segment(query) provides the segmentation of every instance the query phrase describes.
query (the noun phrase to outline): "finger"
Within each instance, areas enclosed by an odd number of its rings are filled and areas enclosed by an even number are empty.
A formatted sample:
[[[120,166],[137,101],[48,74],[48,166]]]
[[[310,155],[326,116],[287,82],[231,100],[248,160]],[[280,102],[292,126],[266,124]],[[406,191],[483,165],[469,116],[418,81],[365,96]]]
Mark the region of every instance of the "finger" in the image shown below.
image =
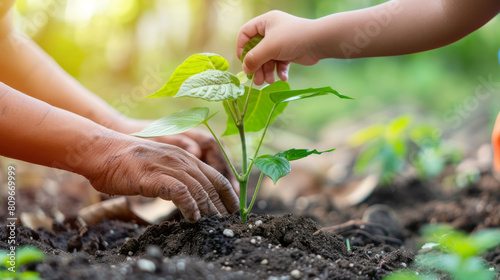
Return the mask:
[[[201,162],[200,161],[199,167],[201,171],[205,174],[207,178],[212,184],[217,192],[220,199],[229,213],[232,213],[239,209],[239,200],[237,196],[233,187],[225,177],[209,166]]]
[[[264,37],[260,43],[247,53],[244,59],[242,67],[245,73],[250,74],[254,73],[258,69],[264,64],[269,61],[278,58],[277,56],[279,51],[275,46],[273,47],[270,43],[269,38]]]
[[[209,200],[205,203],[208,208],[205,213],[205,206],[202,208],[199,204],[199,207],[202,213],[215,214],[227,215],[228,212],[225,206],[222,202],[216,189],[207,177],[203,173],[198,170],[193,170],[193,168],[190,172],[191,178],[197,181],[190,183],[194,185],[196,184],[201,185],[206,194],[206,198]],[[184,183],[189,184],[189,182],[187,181]]]
[[[241,60],[241,55],[243,51],[244,47],[249,40],[258,34],[265,37],[265,22],[263,16],[259,16],[249,21],[240,28],[238,35],[236,45],[237,51],[237,55]]]
[[[262,68],[258,69],[256,73],[255,72],[253,80],[254,84],[258,85],[262,85],[264,82],[264,75],[262,69],[260,69]]]
[[[274,73],[275,67],[275,61],[271,60],[271,61],[266,62],[262,67],[264,75],[265,81],[270,84],[274,83],[275,81],[275,77]]]
[[[290,62],[277,61],[276,71],[277,73],[279,78],[283,81],[287,81],[288,79],[288,71],[289,73]]]
[[[198,144],[200,148],[202,153],[201,160],[209,165],[215,169],[228,179],[236,193],[239,197],[239,183],[236,178],[220,147],[210,133],[204,130],[192,129],[182,134],[195,140]]]
[[[175,179],[171,177],[167,176],[163,176],[155,186],[149,190],[142,188],[141,193],[142,195],[150,197],[159,197],[166,200],[170,200],[178,207],[182,214],[185,218],[192,222],[198,221],[201,217],[200,210],[199,210],[197,201],[193,198],[186,185]],[[154,195],[150,193],[153,191]]]

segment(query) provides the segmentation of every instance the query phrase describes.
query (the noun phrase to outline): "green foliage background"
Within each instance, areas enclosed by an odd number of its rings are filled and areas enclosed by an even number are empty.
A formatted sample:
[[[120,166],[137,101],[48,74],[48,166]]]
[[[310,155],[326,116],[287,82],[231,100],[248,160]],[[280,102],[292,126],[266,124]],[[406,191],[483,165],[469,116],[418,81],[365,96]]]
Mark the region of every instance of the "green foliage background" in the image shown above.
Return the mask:
[[[214,52],[228,59],[231,72],[236,73],[242,69],[235,53],[235,42],[239,28],[249,19],[273,9],[279,9],[301,17],[316,18],[333,13],[372,6],[385,1],[357,0],[256,0],[252,1],[230,0],[53,0],[17,0],[14,17],[17,27],[31,37],[65,69],[87,87],[125,114],[132,117],[157,119],[173,112],[199,105],[189,99],[146,99],[142,97],[157,91],[166,81],[177,65],[193,53]],[[471,111],[482,110],[489,113],[491,125],[500,108],[498,93],[500,86],[499,68],[497,54],[500,44],[498,33],[500,22],[497,16],[490,23],[461,41],[440,49],[418,54],[394,57],[347,60],[326,60],[309,67],[293,65],[290,74],[292,88],[331,86],[339,92],[358,99],[353,102],[340,102],[336,99],[324,100],[320,98],[304,104],[291,104],[283,121],[296,123],[295,129],[300,129],[301,134],[315,136],[319,128],[338,119],[372,115],[386,107],[413,106],[443,126],[453,126],[450,116],[470,117]],[[473,98],[482,80],[492,81],[492,92],[483,99]],[[221,113],[214,118],[222,128],[226,119]],[[464,111],[464,105],[474,109]],[[482,103],[474,108],[474,101]]]

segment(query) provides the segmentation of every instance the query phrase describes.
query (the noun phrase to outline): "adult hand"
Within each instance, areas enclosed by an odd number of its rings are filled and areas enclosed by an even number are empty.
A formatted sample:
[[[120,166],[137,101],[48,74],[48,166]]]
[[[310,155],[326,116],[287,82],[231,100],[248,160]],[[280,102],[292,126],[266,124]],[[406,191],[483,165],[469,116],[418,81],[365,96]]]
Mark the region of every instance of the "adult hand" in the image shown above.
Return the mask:
[[[239,184],[226,159],[222,151],[215,140],[209,132],[201,129],[192,129],[188,131],[180,134],[150,138],[146,138],[146,139],[166,144],[174,145],[187,151],[195,156],[202,161],[206,163],[226,177],[232,185],[236,193],[239,195]],[[131,119],[124,118],[117,127],[119,132],[129,134],[141,131],[150,121]]]
[[[284,81],[288,80],[288,73],[290,62],[306,65],[311,65],[315,64],[319,61],[315,47],[310,38],[315,32],[312,26],[314,21],[307,19],[296,17],[280,11],[272,11],[255,18],[248,22],[240,29],[237,40],[237,54],[240,58],[245,45],[253,37],[258,34],[265,37],[257,46],[247,53],[243,62],[243,69],[247,74],[251,74],[255,73],[254,80],[255,84],[260,85],[265,81],[269,83],[275,83],[274,73],[275,69],[280,79]]]
[[[220,214],[224,215],[238,210],[239,206],[238,196],[228,180],[221,174],[211,167],[199,160],[193,155],[178,147],[159,143],[130,136],[112,140],[99,154],[97,161],[89,161],[88,165],[93,164],[90,174],[85,174],[96,190],[113,195],[140,195],[148,197],[159,197],[166,200],[172,200],[186,218],[191,221],[196,221],[201,217],[201,213],[212,214]],[[98,156],[94,152],[94,157]]]

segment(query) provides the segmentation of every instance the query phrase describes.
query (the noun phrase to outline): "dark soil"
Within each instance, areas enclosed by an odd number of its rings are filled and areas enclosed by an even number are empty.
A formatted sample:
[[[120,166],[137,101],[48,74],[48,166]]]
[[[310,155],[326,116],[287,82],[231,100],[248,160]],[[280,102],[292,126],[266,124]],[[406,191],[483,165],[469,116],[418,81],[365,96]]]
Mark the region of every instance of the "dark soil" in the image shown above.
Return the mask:
[[[131,222],[105,221],[96,226],[83,226],[75,219],[68,219],[63,223],[54,223],[52,232],[42,229],[34,230],[21,226],[17,227],[17,240],[19,244],[36,246],[44,251],[47,257],[42,263],[33,264],[24,269],[37,270],[44,279],[267,279],[381,279],[392,271],[412,266],[419,243],[419,229],[426,224],[447,223],[470,233],[483,229],[500,227],[500,182],[486,171],[478,183],[460,190],[444,191],[438,181],[407,180],[386,188],[378,188],[369,199],[360,205],[341,210],[328,209],[329,215],[315,216],[317,208],[304,209],[297,214],[251,214],[247,223],[242,225],[237,214],[224,217],[205,217],[195,224],[184,221],[163,223],[146,227]],[[500,270],[500,247],[487,253],[482,257],[493,267]],[[6,226],[0,229],[0,249],[9,248],[6,243],[9,232]],[[266,208],[268,212],[285,210],[277,208]],[[346,238],[349,238],[351,250],[347,249]]]

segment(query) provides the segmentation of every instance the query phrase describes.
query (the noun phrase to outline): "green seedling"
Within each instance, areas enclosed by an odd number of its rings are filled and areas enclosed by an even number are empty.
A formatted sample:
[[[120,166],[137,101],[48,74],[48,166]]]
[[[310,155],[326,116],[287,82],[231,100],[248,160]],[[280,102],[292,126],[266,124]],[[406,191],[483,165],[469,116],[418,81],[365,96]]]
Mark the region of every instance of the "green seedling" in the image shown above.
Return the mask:
[[[43,252],[36,247],[28,246],[24,246],[10,251],[0,251],[0,279],[13,280],[36,280],[41,279],[38,273],[34,271],[19,271],[24,267],[29,264],[35,262],[40,262],[44,260],[45,256]]]
[[[132,135],[140,137],[154,137],[181,133],[203,123],[215,138],[238,181],[240,185],[240,207],[241,219],[244,223],[254,203],[264,174],[268,176],[275,182],[290,172],[290,161],[297,160],[313,154],[320,154],[333,151],[334,149],[322,151],[303,149],[292,149],[272,155],[259,155],[259,151],[269,127],[284,110],[289,102],[330,94],[335,95],[341,98],[351,99],[328,87],[291,90],[289,84],[282,81],[257,89],[253,87],[253,75],[246,76],[242,73],[235,75],[228,71],[229,65],[224,58],[216,54],[204,53],[193,55],[186,59],[174,72],[167,82],[160,90],[149,97],[188,97],[221,102],[228,116],[227,127],[222,136],[237,134],[241,142],[241,163],[239,171],[229,158],[217,135],[208,123],[211,116],[207,107],[200,107],[188,109],[175,113],[152,123],[141,131]],[[254,165],[261,171],[251,202],[247,207],[247,186],[249,177]],[[257,145],[250,158],[247,142],[247,136],[248,132],[262,132]],[[245,47],[242,56],[242,61],[247,52],[261,41],[262,37],[258,36],[250,40]],[[249,87],[244,85],[248,77],[250,81]]]
[[[466,280],[470,279],[481,280],[491,280],[495,278],[496,272],[493,268],[489,268],[484,260],[478,256],[500,245],[500,229],[487,229],[470,235],[446,225],[433,225],[422,228],[422,235],[429,242],[423,245],[422,249],[429,249],[432,251],[417,255],[415,264],[416,268],[437,270],[450,275],[455,280]],[[391,277],[397,273],[400,273],[414,278],[392,278],[388,277],[383,279],[438,279],[434,275],[419,273],[409,270],[404,270],[390,275]]]
[[[449,226],[443,225],[434,225],[423,228],[423,235],[429,242],[424,245],[425,248],[431,248],[437,250],[439,254],[425,254],[417,256],[417,264],[423,267],[438,269],[447,273],[457,280],[473,279],[480,280],[487,280],[494,279],[497,271],[489,268],[483,259],[477,256],[500,245],[500,229],[488,229],[469,235],[462,231],[456,230]]]
[[[426,125],[412,126],[412,117],[405,115],[391,120],[387,125],[378,124],[367,128],[361,131],[352,137],[351,143],[356,146],[362,145],[364,146],[355,164],[355,171],[361,174],[370,170],[380,175],[382,184],[387,184],[391,183],[395,176],[403,171],[409,166],[413,166],[421,179],[431,178],[440,174],[447,162],[458,162],[461,157],[459,152],[455,149],[443,144],[439,130],[431,126]]]
[[[438,277],[432,274],[420,273],[409,269],[405,269],[403,270],[399,270],[394,272],[383,278],[383,280],[436,280],[439,278]]]

